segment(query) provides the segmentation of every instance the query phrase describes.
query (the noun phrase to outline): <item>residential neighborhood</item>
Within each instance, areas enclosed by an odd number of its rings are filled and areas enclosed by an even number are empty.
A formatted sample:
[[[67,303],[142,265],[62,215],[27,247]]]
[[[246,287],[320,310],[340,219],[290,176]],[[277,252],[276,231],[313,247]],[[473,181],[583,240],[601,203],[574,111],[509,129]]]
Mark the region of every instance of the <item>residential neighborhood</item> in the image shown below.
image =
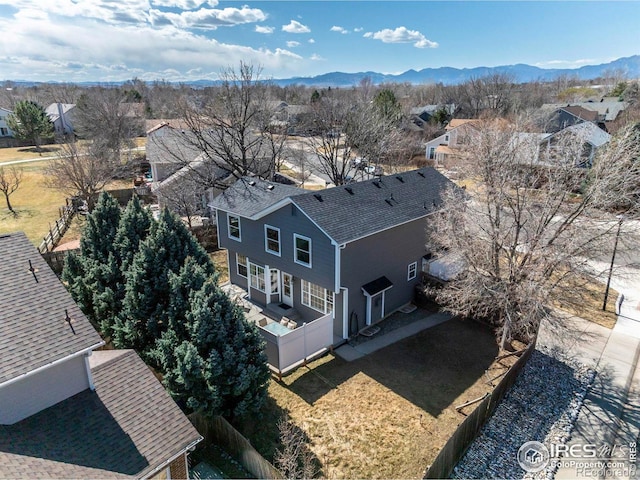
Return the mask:
[[[185,479],[256,478],[282,479],[573,478],[637,479],[640,434],[640,56],[626,48],[636,4],[562,3],[467,4],[369,2],[365,16],[357,2],[264,2],[241,6],[226,2],[164,0],[114,6],[100,0],[34,8],[20,1],[0,13],[8,40],[0,48],[0,228],[0,479]],[[555,17],[570,17],[581,26],[571,37]],[[456,18],[454,25],[426,22],[424,18]],[[616,15],[619,28],[594,20]],[[48,55],[29,53],[39,44]]]

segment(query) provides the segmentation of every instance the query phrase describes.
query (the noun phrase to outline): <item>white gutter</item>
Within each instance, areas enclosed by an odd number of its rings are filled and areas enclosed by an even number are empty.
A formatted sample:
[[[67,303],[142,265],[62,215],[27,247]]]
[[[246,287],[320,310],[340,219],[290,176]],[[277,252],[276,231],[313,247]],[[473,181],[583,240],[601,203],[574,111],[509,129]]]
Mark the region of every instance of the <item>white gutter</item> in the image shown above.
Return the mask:
[[[161,470],[169,465],[181,455],[185,454],[186,452],[190,451],[200,442],[204,439],[201,435],[199,438],[191,443],[186,447],[182,449],[177,453],[161,464],[152,471],[144,476],[138,478],[145,479],[149,478]],[[188,469],[188,466],[185,467]]]
[[[98,348],[106,344],[103,340],[97,344],[75,353],[76,354],[69,355],[37,368],[19,376],[15,377],[0,384],[0,388],[4,387],[30,377],[43,371],[49,368],[54,367],[71,359],[91,352],[97,348]]]

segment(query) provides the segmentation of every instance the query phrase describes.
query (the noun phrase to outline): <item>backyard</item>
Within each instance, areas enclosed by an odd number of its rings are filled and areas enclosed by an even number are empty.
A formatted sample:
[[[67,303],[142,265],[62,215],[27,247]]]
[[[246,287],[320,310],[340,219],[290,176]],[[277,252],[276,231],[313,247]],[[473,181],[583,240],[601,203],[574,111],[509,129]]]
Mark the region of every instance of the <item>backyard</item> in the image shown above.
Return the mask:
[[[498,352],[494,336],[489,328],[474,322],[454,319],[422,332],[353,362],[346,362],[335,354],[328,354],[278,381],[271,381],[267,405],[259,422],[248,422],[240,427],[243,432],[266,458],[271,459],[277,446],[278,434],[274,427],[278,418],[285,414],[309,436],[311,449],[326,478],[422,478],[424,471],[465,416],[453,407],[482,396],[491,390],[490,380],[504,372],[514,361],[513,356],[496,363],[495,358]],[[468,413],[476,406],[471,405],[461,411]]]

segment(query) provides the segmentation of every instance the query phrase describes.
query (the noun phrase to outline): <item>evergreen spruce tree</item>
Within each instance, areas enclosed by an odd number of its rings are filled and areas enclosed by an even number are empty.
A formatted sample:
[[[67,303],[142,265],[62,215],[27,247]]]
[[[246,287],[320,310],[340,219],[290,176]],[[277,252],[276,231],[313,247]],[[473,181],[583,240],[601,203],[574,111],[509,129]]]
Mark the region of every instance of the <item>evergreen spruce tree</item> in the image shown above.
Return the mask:
[[[155,223],[149,210],[143,207],[137,196],[134,196],[128,203],[121,216],[114,240],[115,251],[118,263],[122,271],[127,271],[132,264],[134,255],[137,253],[140,243],[146,239],[152,227]]]
[[[170,304],[170,295],[169,272],[178,273],[188,257],[192,257],[208,276],[213,276],[215,271],[213,264],[205,251],[177,217],[166,209],[164,209],[156,226],[144,242],[140,244],[139,250],[134,256],[130,267],[125,273],[126,282],[125,293],[121,314],[115,323],[114,342],[118,348],[134,348],[144,360],[154,365],[153,358],[149,355],[156,342],[166,330],[167,315]]]
[[[172,329],[165,332],[154,353],[163,372],[165,385],[175,400],[187,411],[199,411],[207,416],[220,415],[233,419],[258,411],[264,402],[270,376],[262,338],[256,326],[247,322],[240,307],[232,303],[217,285],[215,279],[209,279],[201,288],[190,296],[189,309],[186,314],[186,325],[188,337],[181,343],[177,343],[177,336]],[[184,282],[189,282],[188,278],[181,276]],[[176,282],[173,287],[181,288]]]
[[[99,326],[105,314],[112,312],[117,307],[114,293],[119,273],[119,269],[113,254],[113,246],[116,232],[120,218],[120,209],[116,200],[110,195],[102,192],[93,211],[87,218],[80,243],[80,254],[69,254],[65,260],[62,278],[69,286],[69,291],[84,313],[94,325]]]

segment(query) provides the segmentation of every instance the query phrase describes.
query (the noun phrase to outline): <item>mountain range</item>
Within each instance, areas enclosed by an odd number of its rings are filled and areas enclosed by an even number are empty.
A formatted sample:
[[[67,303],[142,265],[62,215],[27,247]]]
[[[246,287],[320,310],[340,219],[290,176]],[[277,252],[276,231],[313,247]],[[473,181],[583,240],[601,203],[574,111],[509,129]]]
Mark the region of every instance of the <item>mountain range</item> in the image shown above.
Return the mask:
[[[590,80],[604,76],[609,72],[619,71],[624,73],[627,78],[640,78],[640,54],[629,57],[621,58],[608,63],[597,65],[586,65],[576,69],[546,69],[524,64],[509,65],[492,67],[458,68],[447,67],[427,68],[417,71],[412,69],[397,75],[368,72],[351,73],[337,72],[328,73],[312,77],[296,77],[288,79],[274,79],[273,82],[281,86],[296,84],[301,85],[323,87],[345,87],[358,85],[362,79],[369,77],[374,84],[387,83],[404,83],[417,84],[440,83],[447,85],[452,85],[462,83],[470,79],[495,74],[511,74],[517,83],[536,81],[549,81],[563,75],[574,76],[581,80]]]
[[[425,68],[418,71],[412,69],[397,75],[380,73],[371,71],[354,73],[333,72],[311,77],[296,77],[284,79],[270,79],[270,82],[280,86],[295,85],[302,85],[312,87],[348,87],[357,86],[364,78],[369,77],[374,84],[391,83],[401,83],[420,84],[441,83],[445,85],[453,85],[462,83],[470,79],[496,74],[510,74],[517,83],[524,83],[534,81],[550,81],[560,76],[566,75],[583,80],[591,80],[605,76],[611,72],[622,72],[629,79],[640,78],[640,54],[628,57],[620,58],[605,64],[593,65],[586,65],[576,69],[544,69],[539,67],[523,64],[510,65],[491,67],[457,68],[449,67]],[[203,87],[217,85],[221,81],[209,80],[198,80],[179,82],[195,87]],[[78,82],[79,85],[108,85],[117,86],[125,83],[121,82]],[[27,86],[36,85],[43,82],[23,81],[13,82]]]

